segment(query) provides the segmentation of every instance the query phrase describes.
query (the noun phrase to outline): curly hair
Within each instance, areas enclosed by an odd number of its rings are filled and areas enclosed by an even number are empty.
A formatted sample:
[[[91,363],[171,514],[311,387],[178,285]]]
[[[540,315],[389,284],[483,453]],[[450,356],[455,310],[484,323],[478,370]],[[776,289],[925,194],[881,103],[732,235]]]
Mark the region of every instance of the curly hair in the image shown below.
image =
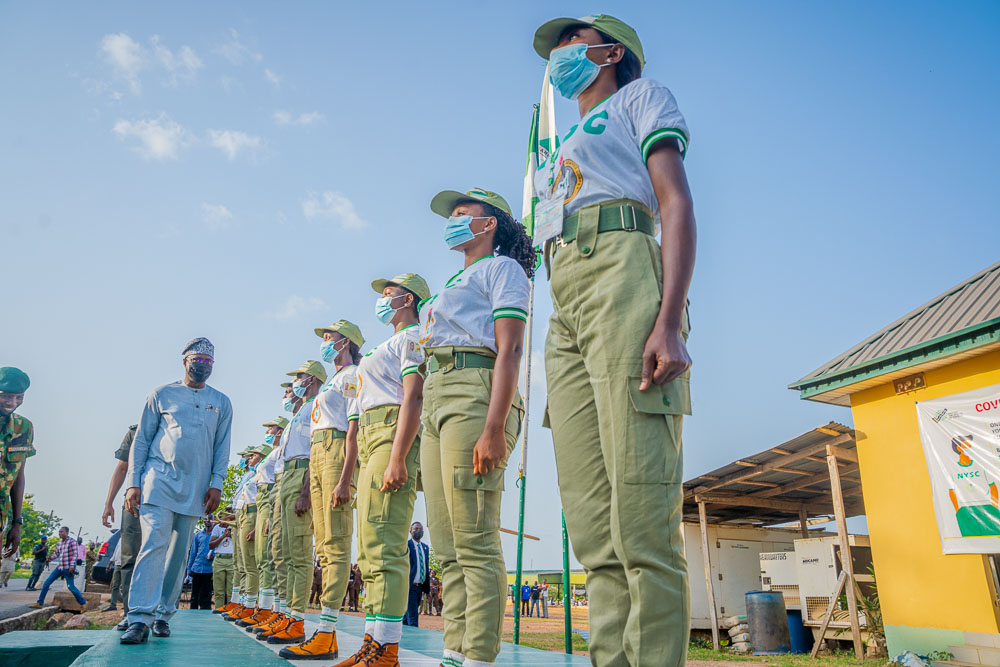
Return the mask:
[[[516,221],[511,215],[496,207],[482,202],[476,202],[482,207],[486,216],[491,216],[497,218],[497,225],[494,240],[494,249],[497,253],[511,258],[518,262],[524,270],[529,279],[533,277],[538,264],[537,252],[523,226]]]

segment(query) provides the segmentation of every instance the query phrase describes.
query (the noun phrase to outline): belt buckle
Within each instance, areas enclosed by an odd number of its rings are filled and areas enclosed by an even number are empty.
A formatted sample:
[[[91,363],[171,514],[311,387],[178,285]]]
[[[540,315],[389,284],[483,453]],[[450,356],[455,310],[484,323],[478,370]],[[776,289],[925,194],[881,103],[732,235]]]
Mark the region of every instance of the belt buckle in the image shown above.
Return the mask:
[[[634,206],[630,205],[626,206],[621,206],[619,210],[621,222],[621,228],[623,231],[634,232],[637,228],[637,221]],[[626,224],[626,218],[624,215],[624,211],[627,207],[629,209],[631,214],[630,218],[631,224],[629,225]]]
[[[453,370],[461,370],[466,368],[466,353],[460,351],[454,353],[453,358]]]

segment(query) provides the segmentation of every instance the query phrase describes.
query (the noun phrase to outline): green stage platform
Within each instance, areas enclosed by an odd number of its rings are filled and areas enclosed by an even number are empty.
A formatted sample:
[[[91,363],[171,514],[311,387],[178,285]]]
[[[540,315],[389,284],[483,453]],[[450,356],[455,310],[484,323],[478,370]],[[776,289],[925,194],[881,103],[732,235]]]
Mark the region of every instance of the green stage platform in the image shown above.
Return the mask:
[[[146,644],[125,647],[118,643],[119,632],[111,631],[17,631],[0,636],[0,667],[69,666],[102,667],[140,665],[247,665],[295,665],[323,667],[338,661],[287,661],[276,656],[280,646],[267,645],[208,611],[181,610],[171,622],[172,636],[166,639],[150,638]],[[436,631],[404,627],[400,655],[401,667],[436,667],[440,661],[442,649],[442,634]],[[512,667],[531,666],[590,665],[588,658],[504,644],[496,664]],[[364,619],[344,615],[338,622],[338,640],[342,658],[354,653],[361,644],[364,632]],[[309,614],[306,621],[307,636],[315,630],[318,614]]]

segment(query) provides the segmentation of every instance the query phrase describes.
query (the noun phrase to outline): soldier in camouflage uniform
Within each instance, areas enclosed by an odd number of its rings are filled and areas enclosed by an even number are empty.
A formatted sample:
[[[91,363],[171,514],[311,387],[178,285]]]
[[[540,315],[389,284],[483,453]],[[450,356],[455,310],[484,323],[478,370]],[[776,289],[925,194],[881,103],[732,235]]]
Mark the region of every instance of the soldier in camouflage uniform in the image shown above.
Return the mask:
[[[0,541],[4,558],[17,553],[20,543],[22,519],[21,514],[25,478],[23,464],[27,458],[34,455],[32,423],[24,417],[13,413],[23,402],[24,393],[30,385],[30,380],[24,372],[14,367],[1,367],[0,372]]]

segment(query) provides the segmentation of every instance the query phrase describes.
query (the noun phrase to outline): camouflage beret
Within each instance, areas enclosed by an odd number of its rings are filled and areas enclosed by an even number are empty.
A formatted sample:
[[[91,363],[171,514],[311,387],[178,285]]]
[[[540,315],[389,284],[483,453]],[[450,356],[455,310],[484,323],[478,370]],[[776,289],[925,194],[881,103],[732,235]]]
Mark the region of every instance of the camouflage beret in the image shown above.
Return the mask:
[[[19,394],[23,393],[28,389],[30,382],[28,375],[19,369],[14,367],[0,367],[0,392],[12,394]]]

